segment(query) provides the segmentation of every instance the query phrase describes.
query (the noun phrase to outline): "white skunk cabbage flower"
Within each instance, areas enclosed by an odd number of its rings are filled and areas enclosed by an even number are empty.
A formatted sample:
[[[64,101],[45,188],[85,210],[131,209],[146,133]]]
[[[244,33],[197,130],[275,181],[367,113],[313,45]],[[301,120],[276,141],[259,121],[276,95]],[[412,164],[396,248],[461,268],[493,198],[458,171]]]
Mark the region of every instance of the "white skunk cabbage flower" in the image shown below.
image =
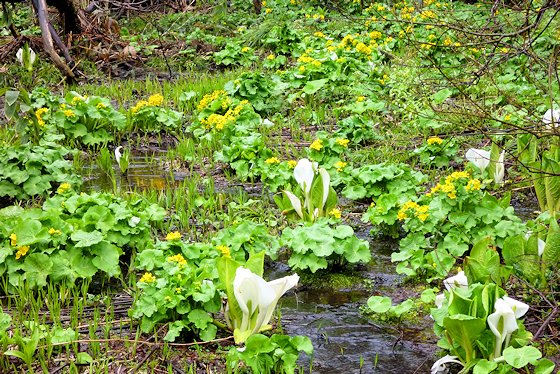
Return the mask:
[[[120,150],[124,147],[120,146],[118,146],[115,150],[114,152],[116,161],[119,166],[120,164],[120,159],[121,159],[123,155]]]
[[[558,110],[548,109],[543,116],[543,123],[547,125],[552,125],[550,124],[554,123],[554,127],[558,127],[560,124],[560,110]],[[553,126],[548,126],[551,127]]]
[[[294,168],[294,177],[299,185],[306,195],[308,195],[311,189],[313,180],[319,163],[309,161],[309,160],[305,158],[300,160]]]
[[[448,291],[450,291],[455,288],[458,287],[465,289],[468,289],[468,281],[466,276],[465,275],[464,271],[460,271],[458,274],[443,281],[444,285]]]
[[[504,301],[511,307],[514,312],[515,316],[516,319],[520,318],[525,315],[528,310],[529,310],[529,305],[514,299],[507,296],[505,296],[501,298]]]
[[[482,174],[490,162],[490,151],[486,151],[481,149],[470,148],[465,155],[466,159],[471,162],[480,169]]]
[[[431,369],[431,374],[440,374],[446,372],[445,362],[446,363],[456,363],[460,364],[464,366],[464,364],[458,360],[457,361],[458,356],[454,356],[446,355],[434,363]]]
[[[505,151],[502,151],[499,158],[498,162],[496,164],[496,169],[494,175],[494,179],[496,184],[502,185],[505,172],[505,165],[504,163]]]
[[[282,190],[282,191],[288,198],[289,199],[292,206],[301,219],[304,219],[303,215],[301,202],[299,198],[291,192],[289,191]]]
[[[491,314],[487,317],[487,323],[494,334],[496,338],[495,343],[494,358],[500,357],[503,343],[507,340],[506,347],[509,345],[509,339],[512,333],[518,329],[515,313],[508,303],[502,299],[498,299],[495,303],[495,312]]]
[[[236,275],[233,282],[233,288],[235,297],[243,314],[241,326],[234,326],[244,332],[250,330],[252,335],[258,333],[262,327],[268,324],[279,299],[286,291],[296,286],[299,280],[299,276],[295,274],[278,279],[267,283],[263,278],[242,267],[238,267],[236,271]]]
[[[436,295],[435,302],[435,304],[438,310],[439,309],[443,306],[443,303],[446,299],[445,295],[442,293],[443,294]]]
[[[539,237],[538,242],[538,253],[539,257],[541,257],[544,251],[546,243],[541,239]],[[525,240],[527,240],[533,235],[533,231],[530,230],[529,232],[528,230],[525,236]]]

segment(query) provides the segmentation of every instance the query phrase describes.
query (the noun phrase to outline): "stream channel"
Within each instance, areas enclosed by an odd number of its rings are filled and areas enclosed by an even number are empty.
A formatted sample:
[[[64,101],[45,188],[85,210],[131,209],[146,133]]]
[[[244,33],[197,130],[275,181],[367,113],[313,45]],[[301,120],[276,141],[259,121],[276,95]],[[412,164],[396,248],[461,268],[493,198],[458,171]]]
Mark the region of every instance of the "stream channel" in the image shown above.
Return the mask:
[[[401,302],[414,293],[408,287],[400,285],[403,278],[396,274],[395,265],[390,261],[391,253],[398,249],[398,241],[374,239],[369,234],[370,227],[366,226],[356,235],[370,242],[372,260],[358,271],[358,275],[371,281],[367,287],[360,285],[346,289],[334,289],[330,287],[301,287],[281,298],[281,317],[284,333],[291,336],[302,335],[312,339],[314,350],[312,359],[301,352],[298,364],[302,366],[305,373],[311,372],[324,374],[345,373],[398,373],[402,374],[429,373],[432,364],[438,358],[432,353],[437,352],[437,338],[432,333],[432,322],[426,316],[419,327],[404,322],[398,327],[372,321],[360,313],[360,309],[371,295],[391,296],[395,302]],[[175,172],[172,178],[170,171],[160,165],[166,165],[166,150],[156,148],[153,154],[131,152],[129,170],[126,176],[121,175],[115,164],[116,188],[130,190],[149,188],[161,190],[177,187],[180,181],[187,176],[183,173]],[[99,190],[110,191],[114,186],[105,172],[93,166],[84,168],[80,171],[84,177],[83,191]],[[291,274],[290,267],[277,261],[264,272],[267,279],[275,279]]]

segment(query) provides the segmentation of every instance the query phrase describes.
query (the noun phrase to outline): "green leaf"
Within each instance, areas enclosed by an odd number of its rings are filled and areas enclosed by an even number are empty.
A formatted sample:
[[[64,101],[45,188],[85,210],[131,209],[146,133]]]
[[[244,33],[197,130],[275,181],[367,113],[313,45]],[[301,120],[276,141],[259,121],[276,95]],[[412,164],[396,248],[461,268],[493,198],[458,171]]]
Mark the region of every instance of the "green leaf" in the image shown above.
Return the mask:
[[[318,79],[320,80],[308,81],[306,84],[303,88],[302,91],[308,95],[312,95],[313,94],[325,86],[325,85],[328,81],[328,79]]]
[[[434,104],[440,104],[450,97],[451,97],[453,92],[450,88],[445,88],[432,95],[431,96],[431,97],[434,102]]]
[[[9,90],[5,92],[6,103],[10,106],[14,104],[18,98],[20,93],[20,91],[15,91]]]
[[[443,319],[443,326],[447,331],[454,342],[464,349],[466,353],[466,360],[467,362],[475,358],[475,350],[476,342],[481,334],[486,330],[486,322],[482,319],[463,314],[457,314]]]
[[[368,299],[367,304],[370,309],[377,313],[384,313],[388,311],[391,307],[392,305],[391,299],[388,297],[377,296],[373,296]]]
[[[542,357],[542,353],[536,348],[531,346],[526,346],[519,348],[515,348],[511,346],[503,350],[503,356],[507,363],[511,365],[516,368],[522,368],[526,366],[526,365],[539,359]]]
[[[50,237],[46,228],[42,227],[41,222],[32,219],[28,219],[20,223],[14,227],[13,231],[16,235],[17,239],[17,246],[31,245],[41,241],[49,239]]]
[[[542,261],[552,264],[553,267],[556,266],[560,258],[560,228],[555,218],[551,218],[549,226],[549,230],[543,254],[542,255]]]
[[[43,287],[47,285],[46,279],[50,275],[52,271],[53,263],[50,259],[46,254],[38,253],[32,253],[26,257],[24,262],[22,268],[25,272],[25,278],[30,288],[34,289],[38,287]]]
[[[548,359],[541,359],[536,366],[535,369],[534,373],[537,374],[551,374],[555,367],[555,363]]]
[[[194,324],[197,328],[202,329],[206,328],[207,324],[211,323],[213,319],[212,318],[206,311],[199,309],[195,309],[191,311],[190,311],[188,315],[189,321]]]
[[[485,360],[487,359],[481,359],[476,365],[473,370],[473,374],[486,374],[490,373],[494,370],[495,370],[498,364],[496,362]]]
[[[89,364],[93,363],[93,360],[91,356],[86,352],[80,352],[76,355],[76,359],[77,363],[82,364],[91,363]]]
[[[92,263],[99,269],[107,273],[109,277],[117,276],[121,273],[119,265],[119,257],[120,253],[119,248],[114,245],[106,241],[102,241],[91,246],[91,253],[97,256],[92,259]]]
[[[102,241],[104,237],[102,233],[96,230],[91,232],[87,232],[80,230],[78,230],[71,235],[71,239],[76,242],[75,247],[89,247]]]

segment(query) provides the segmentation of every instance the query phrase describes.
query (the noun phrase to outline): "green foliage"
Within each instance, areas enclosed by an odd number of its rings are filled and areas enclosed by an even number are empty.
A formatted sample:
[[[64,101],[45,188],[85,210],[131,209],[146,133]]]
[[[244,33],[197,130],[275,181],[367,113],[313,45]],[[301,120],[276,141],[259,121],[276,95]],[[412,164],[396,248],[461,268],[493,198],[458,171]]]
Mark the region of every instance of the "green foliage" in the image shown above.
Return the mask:
[[[16,200],[26,200],[37,196],[46,197],[54,191],[63,183],[69,183],[76,187],[81,185],[81,178],[74,174],[75,170],[71,162],[63,158],[71,151],[51,141],[42,140],[39,145],[28,144],[24,145],[0,147],[0,196],[8,196]]]
[[[66,143],[77,146],[82,145],[93,147],[97,147],[108,143],[114,141],[114,133],[125,129],[127,121],[126,116],[114,109],[111,104],[109,99],[94,96],[90,97],[84,97],[75,92],[70,92],[65,95],[65,101],[52,116],[52,122],[61,133],[65,135]]]
[[[296,362],[299,356],[299,352],[302,351],[309,355],[313,353],[313,347],[311,341],[308,337],[299,336],[291,337],[284,335],[273,335],[269,337],[260,334],[256,334],[248,338],[243,351],[233,345],[228,352],[226,364],[229,373],[233,372],[238,373],[239,367],[239,361],[243,361],[255,374],[282,373],[289,374],[295,374]]]
[[[138,257],[138,268],[147,270],[137,284],[142,291],[138,299],[130,313],[131,317],[141,319],[141,329],[145,332],[152,331],[156,324],[162,322],[169,322],[169,329],[164,341],[174,341],[182,334],[194,334],[204,341],[214,340],[218,328],[213,322],[213,318],[207,313],[217,313],[221,308],[221,301],[217,286],[214,282],[219,278],[216,268],[216,259],[219,253],[212,245],[189,244],[176,239],[164,243],[158,242],[155,247],[141,252]]]
[[[163,103],[163,95],[157,94],[149,97],[148,101],[142,100],[137,103],[129,112],[130,120],[130,124],[128,128],[133,131],[152,132],[165,132],[176,135],[180,132],[182,123],[182,113],[162,107]]]
[[[250,256],[257,253],[263,252],[272,259],[277,259],[277,252],[280,247],[277,237],[269,234],[267,226],[263,224],[259,224],[249,221],[243,221],[233,225],[233,226],[219,231],[216,235],[212,237],[212,243],[216,246],[222,245],[228,247],[230,252],[231,258],[236,261],[243,263],[247,261]]]
[[[443,140],[437,137],[432,137],[427,139],[426,143],[423,144],[414,150],[414,154],[419,154],[420,162],[427,165],[433,165],[437,167],[447,167],[451,161],[458,162],[462,162],[461,158],[457,157],[458,145],[452,140]]]
[[[131,206],[108,193],[77,194],[73,192],[70,185],[62,185],[57,196],[47,199],[41,208],[25,209],[13,206],[0,210],[0,274],[7,274],[10,285],[16,287],[25,283],[31,288],[44,287],[47,283],[47,278],[54,282],[68,281],[72,283],[78,278],[92,278],[99,270],[112,277],[121,275],[119,261],[125,250],[144,249],[151,240],[151,223],[163,220],[166,211],[156,205],[147,206],[140,201]]]
[[[333,138],[337,138],[339,137],[349,139],[354,145],[369,143],[374,140],[382,140],[383,138],[374,127],[374,122],[366,120],[363,115],[352,115],[345,118],[338,123],[338,129],[334,135],[333,133]]]
[[[228,94],[237,99],[242,100],[247,100],[258,113],[264,113],[278,110],[283,101],[280,95],[286,86],[277,80],[270,79],[262,73],[252,72],[245,72],[236,79],[225,84],[224,89]]]
[[[240,65],[245,66],[249,66],[258,59],[254,53],[253,49],[242,45],[241,43],[235,42],[230,42],[226,44],[224,49],[218,52],[214,53],[214,60],[217,65],[230,66]]]
[[[343,266],[348,263],[356,263],[360,261],[367,263],[371,258],[371,254],[369,250],[369,243],[356,237],[353,230],[350,226],[340,225],[333,228],[329,225],[329,220],[321,218],[315,223],[298,226],[293,229],[288,227],[282,233],[280,242],[293,251],[288,262],[292,269],[308,269],[313,273],[320,269],[324,269],[330,266]]]
[[[533,168],[532,175],[535,192],[537,196],[541,210],[542,211],[548,210],[552,216],[555,216],[560,209],[560,177],[556,176],[560,173],[560,149],[554,145],[550,150],[543,153],[540,161],[535,161],[529,164]]]

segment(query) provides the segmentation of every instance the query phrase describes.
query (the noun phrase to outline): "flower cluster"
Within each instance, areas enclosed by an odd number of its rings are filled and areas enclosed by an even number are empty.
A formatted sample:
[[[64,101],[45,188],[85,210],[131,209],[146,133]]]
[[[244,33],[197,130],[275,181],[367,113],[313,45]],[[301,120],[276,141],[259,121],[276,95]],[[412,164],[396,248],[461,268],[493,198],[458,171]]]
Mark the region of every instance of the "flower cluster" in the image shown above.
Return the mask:
[[[63,110],[63,114],[64,113],[66,117],[76,117],[74,113],[71,109],[66,109],[68,110]]]
[[[338,161],[335,165],[336,168],[337,166],[337,171],[341,172],[342,170],[343,172],[343,168],[347,166],[347,162]]]
[[[277,157],[272,157],[270,158],[266,160],[265,159],[265,163],[269,164],[273,164],[280,163],[280,162]]]
[[[429,205],[420,205],[417,203],[409,200],[403,205],[397,215],[397,218],[401,221],[405,220],[409,217],[406,212],[409,210],[414,211],[414,217],[418,217],[421,221],[425,221],[429,215],[427,212],[429,208]]]
[[[167,262],[177,262],[179,265],[183,265],[181,266],[187,265],[187,261],[184,258],[182,254],[176,254],[176,255],[168,257],[167,260]]]
[[[338,219],[341,218],[341,211],[339,209],[336,208],[332,209],[329,213],[329,215],[331,215]]]
[[[229,258],[231,258],[230,249],[229,247],[222,245],[220,245],[216,247],[222,254],[223,255]]]
[[[44,120],[42,119],[42,115],[48,111],[50,109],[46,108],[41,108],[36,111],[36,115],[38,122],[39,126],[44,126],[45,124]]]
[[[163,102],[163,96],[159,94],[157,94],[149,97],[148,101],[142,100],[137,103],[131,110],[132,114],[136,114],[139,109],[145,106],[161,106]]]
[[[71,185],[67,183],[62,183],[64,184],[60,185],[59,189],[57,189],[57,193],[61,194],[65,190],[72,187],[71,186]]]
[[[347,147],[349,143],[349,140],[347,139],[336,139],[335,142],[344,147]]]
[[[171,241],[174,240],[179,239],[181,238],[181,234],[178,232],[170,232],[172,233],[168,233],[166,237],[167,241]]]
[[[294,169],[298,162],[294,160],[290,160],[289,162],[288,160],[288,166],[290,169]]]
[[[445,185],[438,182],[436,186],[432,188],[430,193],[426,194],[427,197],[432,197],[432,195],[441,192],[447,193],[448,197],[452,199],[456,199],[456,187],[453,182],[459,179],[465,178],[469,178],[468,173],[464,172],[455,172],[447,176],[445,180]],[[474,183],[473,186],[474,189]]]
[[[432,145],[436,143],[439,145],[440,145],[444,142],[443,141],[441,138],[437,137],[431,137],[427,139],[427,143],[430,145]]]
[[[17,244],[17,237],[15,233],[12,233],[9,237],[9,238],[11,241],[11,246],[16,246]]]
[[[475,190],[480,190],[481,188],[481,183],[479,179],[471,179],[465,188],[467,192],[471,192]]]
[[[20,258],[21,257],[26,255],[30,247],[28,246],[20,246],[19,248],[18,246],[18,251],[16,253],[16,260]]]
[[[322,142],[324,142],[320,139],[316,139],[310,146],[310,148],[316,150],[316,151],[320,151],[323,147]]]
[[[141,282],[148,283],[152,282],[156,280],[156,277],[151,274],[153,273],[147,272],[141,277],[142,278],[138,281]]]
[[[52,228],[50,229],[49,229],[48,233],[51,235],[56,234],[60,235],[61,233],[62,232],[53,228]]]

